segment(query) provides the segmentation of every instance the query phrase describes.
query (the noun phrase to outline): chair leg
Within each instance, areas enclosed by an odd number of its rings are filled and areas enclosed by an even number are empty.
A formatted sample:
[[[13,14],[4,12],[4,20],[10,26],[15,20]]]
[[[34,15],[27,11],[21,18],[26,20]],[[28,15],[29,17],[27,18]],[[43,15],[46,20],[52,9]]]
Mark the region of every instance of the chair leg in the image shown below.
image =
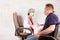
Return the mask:
[[[24,40],[24,37],[22,37],[22,40]]]

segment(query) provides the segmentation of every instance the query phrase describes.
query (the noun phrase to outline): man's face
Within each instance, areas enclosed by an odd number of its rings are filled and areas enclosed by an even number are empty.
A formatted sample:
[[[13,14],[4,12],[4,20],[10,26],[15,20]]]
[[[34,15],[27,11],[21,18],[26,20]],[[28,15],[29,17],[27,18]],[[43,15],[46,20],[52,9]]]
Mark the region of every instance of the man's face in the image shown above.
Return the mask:
[[[31,18],[33,15],[34,17],[34,13],[30,13]]]
[[[52,12],[53,12],[53,11],[52,7],[45,7],[45,15],[47,15]]]

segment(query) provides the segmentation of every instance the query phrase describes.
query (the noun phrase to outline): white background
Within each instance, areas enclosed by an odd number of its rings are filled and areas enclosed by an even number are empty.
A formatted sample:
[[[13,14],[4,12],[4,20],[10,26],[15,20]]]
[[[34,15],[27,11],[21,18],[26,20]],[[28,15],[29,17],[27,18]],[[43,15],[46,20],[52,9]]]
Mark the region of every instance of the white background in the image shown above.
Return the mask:
[[[15,10],[18,14],[23,16],[23,19],[25,17],[27,12],[29,8],[35,8],[35,9],[36,13],[35,11],[34,21],[36,21],[36,23],[44,23],[45,18],[44,11],[45,4],[50,3],[52,3],[55,7],[55,12],[58,16],[60,20],[60,0],[0,0],[0,35],[5,35],[14,36],[15,32],[15,28],[13,20],[13,12],[15,12]]]

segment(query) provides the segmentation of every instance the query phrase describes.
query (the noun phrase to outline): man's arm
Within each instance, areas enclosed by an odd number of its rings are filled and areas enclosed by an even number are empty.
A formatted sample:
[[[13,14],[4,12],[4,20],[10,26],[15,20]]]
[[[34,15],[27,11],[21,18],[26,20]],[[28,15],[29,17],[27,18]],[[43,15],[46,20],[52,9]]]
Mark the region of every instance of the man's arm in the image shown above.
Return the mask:
[[[38,32],[42,35],[48,34],[54,31],[55,29],[55,25],[51,25],[46,29],[45,30]]]
[[[48,28],[42,31],[41,31],[34,35],[36,38],[39,38],[40,36],[48,34],[54,31],[55,29],[55,25],[50,25]]]

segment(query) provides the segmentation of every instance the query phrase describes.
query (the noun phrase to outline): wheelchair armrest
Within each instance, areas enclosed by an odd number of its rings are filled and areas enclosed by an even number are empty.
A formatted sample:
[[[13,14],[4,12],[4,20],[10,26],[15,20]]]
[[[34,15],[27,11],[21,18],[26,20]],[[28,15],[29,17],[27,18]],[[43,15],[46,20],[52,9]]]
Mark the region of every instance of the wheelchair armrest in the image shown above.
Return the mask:
[[[51,38],[55,40],[60,40],[57,38],[52,36],[46,35],[42,36],[45,37]]]
[[[19,27],[16,31],[17,31],[18,35],[25,36],[31,34],[33,33],[32,32],[30,28]],[[24,33],[20,31],[22,30],[23,32],[24,29],[29,30],[31,33],[24,34]]]

